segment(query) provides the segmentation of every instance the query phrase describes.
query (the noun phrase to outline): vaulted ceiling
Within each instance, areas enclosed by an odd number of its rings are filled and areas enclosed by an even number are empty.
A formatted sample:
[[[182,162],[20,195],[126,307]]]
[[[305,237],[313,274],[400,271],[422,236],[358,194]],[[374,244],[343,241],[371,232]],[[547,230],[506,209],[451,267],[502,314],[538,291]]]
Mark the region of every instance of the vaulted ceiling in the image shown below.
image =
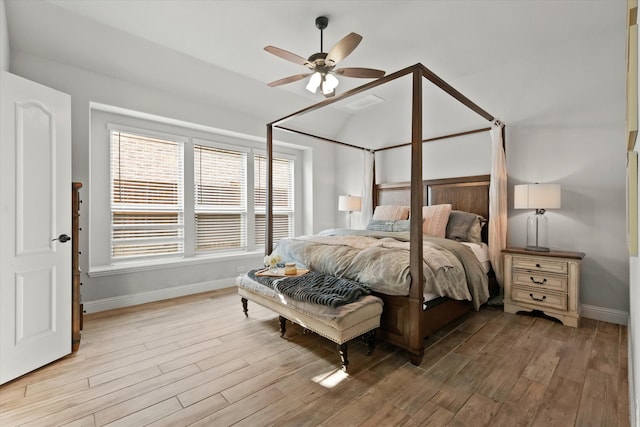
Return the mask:
[[[328,16],[329,24],[324,33],[325,52],[349,32],[361,33],[363,41],[340,65],[346,67],[372,67],[392,72],[420,62],[493,114],[504,117],[533,95],[522,87],[538,92],[547,88],[550,92],[573,74],[594,74],[588,81],[598,81],[599,67],[585,67],[584,57],[603,35],[620,34],[620,70],[624,63],[625,0],[577,1],[479,0],[372,1],[352,0],[329,1],[259,0],[133,0],[121,1],[99,0],[5,0],[11,49],[16,52],[23,52],[216,105],[234,109],[265,121],[272,120],[323,99],[304,90],[306,80],[275,88],[267,87],[267,83],[286,76],[306,72],[303,67],[283,60],[264,51],[264,46],[273,45],[305,57],[320,50],[320,32],[313,23],[318,15]],[[544,63],[548,51],[560,52],[551,58],[566,58],[567,64],[558,71]],[[337,93],[369,81],[341,77]]]

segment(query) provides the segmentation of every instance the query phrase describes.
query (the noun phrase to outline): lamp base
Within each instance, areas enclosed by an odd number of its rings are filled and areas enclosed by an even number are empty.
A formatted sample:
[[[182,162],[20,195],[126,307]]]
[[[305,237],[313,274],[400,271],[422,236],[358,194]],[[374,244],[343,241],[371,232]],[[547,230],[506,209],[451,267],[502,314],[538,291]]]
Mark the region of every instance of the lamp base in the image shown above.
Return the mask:
[[[526,246],[526,248],[525,249],[529,251],[542,252],[549,252],[550,250],[551,249],[547,247],[533,246]]]
[[[526,249],[531,251],[540,252],[549,252],[548,243],[548,222],[546,217],[541,209],[537,209],[535,215],[529,216],[527,220],[527,230]]]

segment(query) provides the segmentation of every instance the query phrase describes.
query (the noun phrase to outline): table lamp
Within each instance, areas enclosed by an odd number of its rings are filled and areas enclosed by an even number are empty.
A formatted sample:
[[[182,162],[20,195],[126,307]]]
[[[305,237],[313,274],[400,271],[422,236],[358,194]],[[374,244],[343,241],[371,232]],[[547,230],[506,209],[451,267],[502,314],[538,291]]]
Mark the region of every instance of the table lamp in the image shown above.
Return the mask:
[[[338,207],[338,211],[345,211],[349,213],[347,213],[348,223],[348,228],[351,228],[351,216],[353,211],[360,211],[361,207],[361,197],[348,195],[346,196],[339,196]]]
[[[527,244],[526,249],[532,251],[545,252],[549,251],[548,244],[548,221],[544,214],[546,209],[557,209],[561,207],[561,188],[559,184],[541,184],[537,183],[533,184],[514,185],[514,209],[535,209],[535,213],[527,218]]]

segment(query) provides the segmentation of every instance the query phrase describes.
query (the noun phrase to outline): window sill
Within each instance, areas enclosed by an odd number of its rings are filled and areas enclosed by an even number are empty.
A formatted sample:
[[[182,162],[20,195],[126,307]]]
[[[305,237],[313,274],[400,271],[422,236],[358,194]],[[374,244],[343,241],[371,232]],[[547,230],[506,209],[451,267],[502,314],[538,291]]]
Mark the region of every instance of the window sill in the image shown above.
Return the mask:
[[[201,255],[188,258],[172,259],[158,259],[143,261],[121,263],[112,265],[89,267],[88,276],[92,278],[149,271],[165,268],[172,268],[214,263],[245,259],[248,258],[261,257],[264,251],[253,251],[251,252],[238,252],[222,254],[208,255]]]

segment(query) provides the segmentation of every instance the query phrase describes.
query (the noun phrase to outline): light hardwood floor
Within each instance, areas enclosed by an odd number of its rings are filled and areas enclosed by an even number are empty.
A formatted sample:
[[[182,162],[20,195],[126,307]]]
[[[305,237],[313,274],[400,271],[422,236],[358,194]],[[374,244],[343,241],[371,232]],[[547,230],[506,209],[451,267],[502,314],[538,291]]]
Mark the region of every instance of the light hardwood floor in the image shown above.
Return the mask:
[[[349,345],[350,369],[348,376],[339,371],[340,361],[333,342],[289,325],[286,340],[279,337],[277,315],[249,302],[249,319],[244,318],[239,298],[233,290],[198,295],[86,316],[79,352],[0,387],[0,426],[72,426],[176,426],[185,425],[208,426],[391,425],[510,426],[628,426],[627,327],[585,319],[577,330],[546,319],[505,313],[496,308],[483,308],[429,338],[423,363],[419,367],[411,365],[405,352],[380,342],[371,356],[366,355],[366,344],[357,341]]]

